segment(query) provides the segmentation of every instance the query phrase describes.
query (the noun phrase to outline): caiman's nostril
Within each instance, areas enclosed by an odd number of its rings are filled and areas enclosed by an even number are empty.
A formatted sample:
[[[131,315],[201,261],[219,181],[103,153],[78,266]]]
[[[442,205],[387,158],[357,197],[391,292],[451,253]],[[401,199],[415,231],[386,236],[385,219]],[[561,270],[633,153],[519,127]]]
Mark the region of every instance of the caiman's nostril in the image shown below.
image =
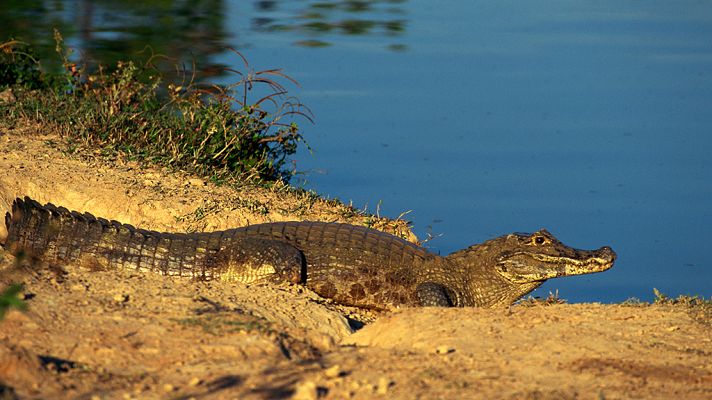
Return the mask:
[[[617,256],[617,255],[613,250],[612,248],[608,246],[603,246],[605,247],[601,247],[598,251],[600,253],[604,256],[611,258],[611,260],[615,260]]]

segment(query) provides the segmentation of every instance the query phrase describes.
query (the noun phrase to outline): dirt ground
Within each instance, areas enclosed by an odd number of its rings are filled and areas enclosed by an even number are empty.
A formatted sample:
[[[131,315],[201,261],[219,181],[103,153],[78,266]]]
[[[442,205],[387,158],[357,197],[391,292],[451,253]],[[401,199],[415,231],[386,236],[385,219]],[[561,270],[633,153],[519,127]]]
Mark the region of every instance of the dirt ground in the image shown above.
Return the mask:
[[[712,322],[707,314],[685,306],[573,304],[515,306],[504,309],[404,309],[378,315],[335,305],[298,286],[228,284],[220,282],[201,282],[126,271],[91,272],[72,265],[62,269],[17,267],[12,256],[0,250],[0,290],[13,282],[23,282],[27,312],[11,310],[0,323],[0,398],[171,399],[293,398],[298,399],[386,398],[407,399],[461,398],[550,399],[712,398]],[[30,134],[38,129],[0,131],[0,211],[3,215],[16,196],[26,196],[145,228],[172,231],[215,230],[266,221],[306,219],[366,223],[415,241],[404,222],[368,218],[336,203],[279,188],[220,188],[196,178],[117,159],[108,162],[84,152],[81,157],[63,154],[57,137]]]

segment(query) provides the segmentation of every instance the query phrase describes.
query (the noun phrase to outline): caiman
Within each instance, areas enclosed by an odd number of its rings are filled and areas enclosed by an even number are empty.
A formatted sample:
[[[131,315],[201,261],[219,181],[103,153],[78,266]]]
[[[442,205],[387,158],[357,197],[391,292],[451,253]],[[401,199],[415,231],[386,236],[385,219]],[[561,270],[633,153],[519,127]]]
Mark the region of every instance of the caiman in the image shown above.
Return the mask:
[[[141,229],[48,204],[43,205],[26,197],[16,199],[5,220],[9,232],[5,247],[15,254],[33,257],[50,264],[78,263],[91,268],[122,268],[204,280],[221,280],[247,283],[276,281],[304,284],[319,295],[345,305],[381,310],[404,306],[466,306],[489,307],[509,305],[550,278],[592,273],[611,269],[617,254],[608,246],[595,250],[579,250],[566,246],[545,230],[529,234],[514,233],[495,238],[442,257],[398,237],[369,228],[339,223],[311,222],[286,222],[268,223],[209,233],[163,233]]]

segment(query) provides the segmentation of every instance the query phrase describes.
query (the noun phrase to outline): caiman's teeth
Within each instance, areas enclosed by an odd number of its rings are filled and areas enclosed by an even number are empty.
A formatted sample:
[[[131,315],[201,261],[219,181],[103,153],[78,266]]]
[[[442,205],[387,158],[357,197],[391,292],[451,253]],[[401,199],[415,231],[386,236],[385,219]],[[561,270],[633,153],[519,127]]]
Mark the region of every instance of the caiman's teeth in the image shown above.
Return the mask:
[[[564,257],[551,256],[543,254],[531,254],[535,259],[549,263],[556,264],[566,264],[578,266],[598,265],[602,266],[606,265],[611,264],[611,260],[609,260],[597,257],[593,257],[581,260],[579,259]]]
[[[574,268],[569,272],[577,271],[577,273],[585,273],[585,271],[593,272],[606,270],[613,265],[612,261],[604,258],[596,257],[587,258],[582,260],[576,258],[551,256],[544,254],[530,254],[536,259],[551,264],[565,265]]]

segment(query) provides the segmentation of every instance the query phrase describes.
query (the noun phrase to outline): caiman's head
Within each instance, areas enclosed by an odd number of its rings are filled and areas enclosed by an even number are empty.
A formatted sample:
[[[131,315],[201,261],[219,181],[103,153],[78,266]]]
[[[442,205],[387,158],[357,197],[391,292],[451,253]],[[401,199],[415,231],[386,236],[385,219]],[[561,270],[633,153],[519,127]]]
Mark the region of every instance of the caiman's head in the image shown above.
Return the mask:
[[[550,278],[599,272],[611,268],[617,255],[611,248],[606,246],[595,250],[581,250],[569,247],[563,244],[547,231],[543,229],[532,234],[526,234],[516,233],[498,238],[499,244],[494,246],[493,250],[499,247],[499,251],[494,260],[494,268],[502,277],[513,283],[520,283],[541,282]]]
[[[544,229],[532,234],[515,233],[499,237],[454,253],[445,258],[456,268],[464,268],[468,275],[467,288],[459,298],[455,293],[453,303],[460,305],[471,305],[489,307],[500,305],[508,305],[540,286],[544,281],[551,278],[600,272],[612,268],[616,255],[610,247],[603,247],[597,250],[580,250],[566,246]]]

